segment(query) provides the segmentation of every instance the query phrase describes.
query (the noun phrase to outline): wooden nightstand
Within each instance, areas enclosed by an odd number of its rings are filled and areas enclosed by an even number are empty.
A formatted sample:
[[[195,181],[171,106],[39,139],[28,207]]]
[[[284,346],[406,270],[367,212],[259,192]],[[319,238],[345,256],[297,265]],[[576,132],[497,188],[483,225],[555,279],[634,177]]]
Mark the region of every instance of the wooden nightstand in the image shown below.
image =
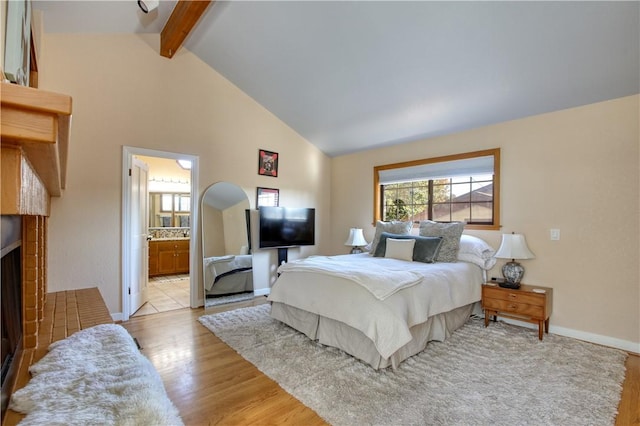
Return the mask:
[[[485,327],[488,326],[490,316],[496,317],[500,316],[528,322],[538,324],[539,339],[543,340],[543,326],[546,333],[549,331],[549,318],[552,312],[553,288],[527,285],[522,284],[519,289],[513,289],[503,288],[494,283],[487,283],[482,285],[482,307],[485,312]]]

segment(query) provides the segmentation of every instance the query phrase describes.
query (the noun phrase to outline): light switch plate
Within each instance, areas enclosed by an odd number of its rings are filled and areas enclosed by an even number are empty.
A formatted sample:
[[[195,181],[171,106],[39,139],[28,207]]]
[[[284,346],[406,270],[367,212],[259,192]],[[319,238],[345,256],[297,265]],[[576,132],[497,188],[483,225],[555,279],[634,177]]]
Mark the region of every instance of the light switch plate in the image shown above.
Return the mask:
[[[552,241],[556,241],[560,240],[560,229],[551,229],[550,232],[550,238]]]

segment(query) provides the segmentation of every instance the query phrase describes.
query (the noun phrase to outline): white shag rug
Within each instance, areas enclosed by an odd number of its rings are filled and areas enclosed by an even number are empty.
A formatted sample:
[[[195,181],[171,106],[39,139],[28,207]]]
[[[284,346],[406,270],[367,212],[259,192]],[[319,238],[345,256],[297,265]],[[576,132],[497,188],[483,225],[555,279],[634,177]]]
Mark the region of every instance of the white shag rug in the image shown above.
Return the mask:
[[[9,408],[26,415],[20,425],[154,425],[171,426],[183,424],[178,411],[168,397],[159,375],[149,360],[140,353],[132,337],[122,326],[114,324],[97,325],[77,332],[65,339],[51,344],[47,355],[30,367],[32,378],[25,387],[13,393]]]
[[[486,329],[481,319],[471,319],[444,342],[431,342],[424,351],[402,363],[397,369],[376,370],[339,350],[321,345],[269,316],[268,304],[199,317],[200,322],[289,393],[333,425],[572,425],[614,425],[625,373],[626,352],[551,334],[545,335],[543,341],[538,341],[538,331],[493,321]]]

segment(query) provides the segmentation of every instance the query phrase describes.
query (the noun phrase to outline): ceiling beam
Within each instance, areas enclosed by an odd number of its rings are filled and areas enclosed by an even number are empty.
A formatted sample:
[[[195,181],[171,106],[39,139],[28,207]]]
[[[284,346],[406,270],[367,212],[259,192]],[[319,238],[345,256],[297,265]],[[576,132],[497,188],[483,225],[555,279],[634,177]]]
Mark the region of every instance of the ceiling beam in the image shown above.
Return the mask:
[[[207,8],[214,0],[178,0],[178,1],[170,17],[164,27],[161,33],[161,40],[160,55],[171,59],[182,45],[184,41],[196,24]]]

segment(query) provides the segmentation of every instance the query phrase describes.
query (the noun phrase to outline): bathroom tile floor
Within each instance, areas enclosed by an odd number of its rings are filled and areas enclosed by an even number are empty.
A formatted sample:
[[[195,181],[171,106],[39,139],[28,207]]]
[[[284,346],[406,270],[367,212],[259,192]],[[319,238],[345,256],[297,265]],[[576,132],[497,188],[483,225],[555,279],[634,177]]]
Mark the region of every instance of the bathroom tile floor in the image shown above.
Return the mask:
[[[136,316],[148,315],[172,310],[185,308],[190,306],[190,288],[189,275],[186,274],[182,275],[175,275],[155,277],[149,278],[148,295],[148,301],[137,311],[131,316],[138,317]]]

